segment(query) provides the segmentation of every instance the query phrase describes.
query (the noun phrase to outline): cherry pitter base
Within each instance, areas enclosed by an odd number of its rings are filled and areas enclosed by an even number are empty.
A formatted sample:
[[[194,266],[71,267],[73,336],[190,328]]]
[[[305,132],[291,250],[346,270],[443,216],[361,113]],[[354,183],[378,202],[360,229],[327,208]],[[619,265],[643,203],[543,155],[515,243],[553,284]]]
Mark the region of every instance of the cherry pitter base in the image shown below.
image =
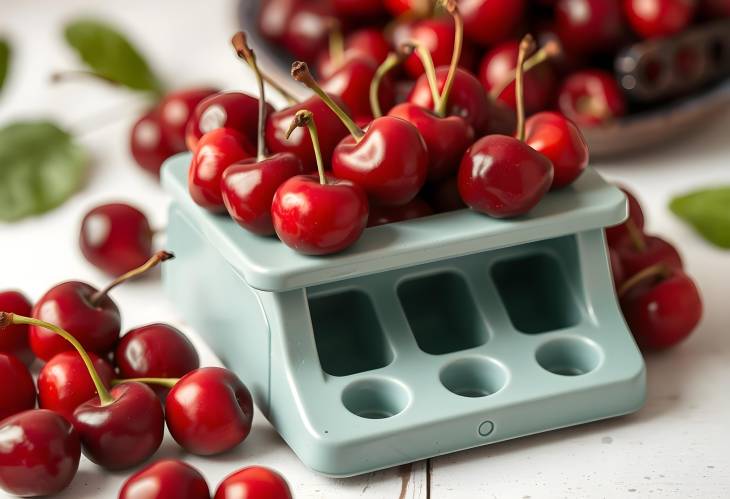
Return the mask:
[[[181,314],[252,391],[256,404],[297,455],[311,469],[330,476],[354,475],[486,444],[633,412],[641,406],[646,395],[644,362],[621,315],[612,284],[603,228],[620,222],[627,216],[626,197],[589,168],[572,187],[548,194],[526,217],[499,221],[466,209],[367,229],[359,241],[343,253],[319,258],[297,254],[274,237],[258,237],[237,226],[228,216],[210,214],[193,203],[187,189],[188,154],[173,157],[164,167],[163,185],[172,198],[166,244],[178,257],[162,266],[166,292]]]

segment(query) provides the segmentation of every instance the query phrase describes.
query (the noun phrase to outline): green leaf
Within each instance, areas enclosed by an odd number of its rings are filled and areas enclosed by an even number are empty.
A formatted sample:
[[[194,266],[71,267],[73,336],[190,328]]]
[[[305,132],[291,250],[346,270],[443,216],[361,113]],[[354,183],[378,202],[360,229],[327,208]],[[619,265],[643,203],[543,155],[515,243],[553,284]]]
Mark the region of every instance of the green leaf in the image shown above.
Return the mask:
[[[10,56],[10,47],[8,42],[4,40],[0,39],[0,91],[5,83],[9,68]]]
[[[45,212],[58,206],[73,194],[83,183],[88,163],[84,150],[72,140],[72,136],[52,123],[43,121],[15,123],[0,129],[0,220],[7,222],[14,221],[26,216]]]
[[[700,190],[675,198],[670,202],[670,209],[678,216],[690,224],[706,239],[717,246],[730,249],[730,186]]]
[[[91,68],[92,72],[102,78],[118,83],[134,90],[147,91],[161,94],[163,89],[159,79],[154,74],[145,60],[137,50],[125,37],[110,26],[98,21],[87,19],[79,19],[68,24],[65,28],[64,32],[67,42],[77,51],[84,62]]]

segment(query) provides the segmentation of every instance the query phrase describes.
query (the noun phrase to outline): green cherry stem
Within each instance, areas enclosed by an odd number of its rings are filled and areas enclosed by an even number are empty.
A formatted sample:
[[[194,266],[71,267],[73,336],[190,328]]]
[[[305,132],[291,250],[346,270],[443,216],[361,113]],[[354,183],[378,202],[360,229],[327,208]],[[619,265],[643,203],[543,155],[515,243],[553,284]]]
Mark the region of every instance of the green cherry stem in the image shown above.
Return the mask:
[[[379,96],[379,91],[382,81],[389,72],[396,67],[401,64],[407,55],[411,55],[409,50],[407,54],[401,51],[400,53],[390,52],[384,62],[378,67],[370,85],[369,96],[370,104],[374,119],[384,116],[380,105]]]
[[[307,127],[309,131],[316,160],[320,183],[323,185],[327,185],[327,180],[325,175],[323,158],[322,157],[318,134],[317,128],[311,111],[304,109],[298,111],[295,115],[286,134],[287,140],[296,127]]]
[[[318,95],[327,106],[338,116],[355,140],[358,143],[365,134],[364,132],[353,120],[316,82],[312,76],[306,63],[301,61],[298,61],[292,64],[291,75],[295,80],[305,85]]]
[[[259,97],[258,104],[257,143],[257,161],[263,161],[267,155],[264,135],[265,131],[266,115],[266,105],[264,81],[258,66],[255,53],[248,45],[246,35],[242,32],[237,32],[232,39],[232,44],[239,58],[244,59],[253,71],[255,75],[258,86]]]
[[[434,105],[434,112],[439,105],[440,97],[436,75],[436,71],[430,51],[422,44],[415,41],[409,41],[401,47],[401,50],[406,51],[410,50],[416,53],[423,66],[425,75],[426,75]]]
[[[341,67],[345,59],[345,44],[340,22],[333,18],[329,20],[330,25],[328,45],[329,55],[334,67],[338,68]]]
[[[139,267],[131,270],[115,279],[103,289],[95,293],[91,296],[90,301],[93,306],[97,306],[101,300],[105,298],[112,289],[125,282],[133,278],[140,276],[154,267],[163,262],[174,258],[174,254],[167,251],[157,251],[149,260]]]
[[[666,277],[670,271],[669,267],[665,263],[661,262],[644,269],[638,272],[625,281],[618,290],[619,297],[623,297],[627,292],[640,283],[648,279],[655,277]]]
[[[435,109],[436,114],[442,117],[446,115],[447,104],[452,90],[462,51],[464,34],[464,28],[463,19],[459,11],[455,0],[442,0],[441,4],[453,18],[455,23],[455,30],[454,47],[451,62],[444,86]]]
[[[131,382],[137,382],[147,384],[158,385],[166,387],[171,388],[178,382],[180,378],[161,378],[145,377],[143,378],[135,378],[119,379],[115,379],[111,381],[112,386],[117,386],[124,383]]]
[[[93,382],[102,406],[112,403],[114,399],[104,385],[88,354],[84,348],[73,335],[57,326],[53,324],[40,320],[7,312],[0,312],[0,330],[12,325],[30,325],[46,329],[60,336],[70,343],[79,354],[86,367]]]
[[[556,41],[550,40],[534,54],[524,62],[524,71],[527,72],[546,61],[559,55],[562,50],[560,44]],[[492,88],[489,93],[492,98],[496,99],[505,89],[509,85],[514,81],[515,78],[514,73],[512,76],[506,79],[498,85]]]
[[[525,120],[524,97],[524,64],[527,54],[533,50],[535,45],[533,37],[527,33],[520,42],[516,70],[515,89],[517,108],[517,139],[521,141],[525,140]]]

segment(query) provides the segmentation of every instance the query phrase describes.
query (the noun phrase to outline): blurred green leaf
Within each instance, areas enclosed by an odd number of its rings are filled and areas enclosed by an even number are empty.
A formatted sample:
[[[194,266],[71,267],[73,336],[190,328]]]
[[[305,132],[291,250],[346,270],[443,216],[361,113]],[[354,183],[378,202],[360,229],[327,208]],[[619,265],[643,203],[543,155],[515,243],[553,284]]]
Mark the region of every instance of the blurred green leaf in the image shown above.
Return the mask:
[[[720,247],[730,249],[730,186],[699,190],[673,199],[670,204],[670,209],[678,216],[691,225],[707,240]]]
[[[48,211],[58,206],[71,196],[83,183],[88,163],[84,150],[74,142],[72,136],[52,123],[44,121],[14,123],[0,129],[0,220],[7,222],[14,221],[29,215],[38,214]]]
[[[143,57],[133,45],[120,33],[110,26],[98,21],[87,19],[79,19],[68,24],[64,31],[66,40],[78,53],[84,62],[91,68],[93,73],[104,79],[112,81],[134,90],[153,92],[160,95],[163,91],[161,82],[155,75]]]
[[[5,40],[0,39],[0,91],[5,83],[9,68],[10,56],[10,47],[9,43]]]

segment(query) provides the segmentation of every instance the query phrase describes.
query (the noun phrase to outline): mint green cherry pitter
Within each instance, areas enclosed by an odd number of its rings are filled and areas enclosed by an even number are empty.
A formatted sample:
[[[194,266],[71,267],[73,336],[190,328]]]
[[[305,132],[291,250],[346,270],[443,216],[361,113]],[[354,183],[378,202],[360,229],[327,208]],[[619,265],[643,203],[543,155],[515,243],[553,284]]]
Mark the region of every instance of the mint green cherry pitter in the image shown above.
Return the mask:
[[[210,214],[192,202],[186,186],[190,155],[179,155],[166,162],[162,182],[172,199],[166,245],[178,257],[162,266],[166,292],[179,311],[251,390],[257,405],[301,460],[314,471],[333,476],[354,475],[499,441],[629,413],[640,408],[646,395],[644,362],[621,315],[612,284],[603,228],[620,222],[627,216],[626,197],[589,168],[573,186],[549,194],[526,217],[499,221],[466,209],[367,229],[355,245],[339,254],[319,258],[298,254],[273,237],[258,237],[237,226],[228,216]]]

